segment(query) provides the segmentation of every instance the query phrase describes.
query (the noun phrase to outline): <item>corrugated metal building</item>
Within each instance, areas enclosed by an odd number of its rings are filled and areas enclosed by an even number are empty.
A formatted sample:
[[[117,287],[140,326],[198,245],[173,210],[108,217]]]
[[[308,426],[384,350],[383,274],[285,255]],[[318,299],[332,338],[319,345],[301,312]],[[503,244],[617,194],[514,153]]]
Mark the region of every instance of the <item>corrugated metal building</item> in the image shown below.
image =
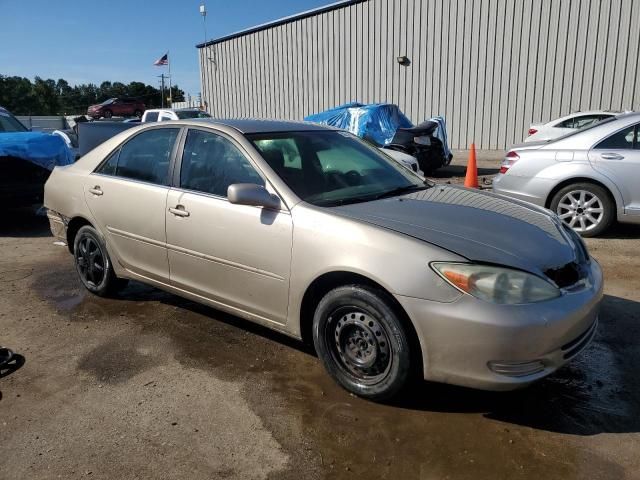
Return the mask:
[[[522,140],[531,121],[546,121],[575,111],[593,109],[640,110],[640,8],[635,0],[349,0],[306,12],[198,45],[200,59],[202,94],[212,115],[222,117],[271,117],[295,119],[351,101],[396,103],[416,123],[439,113],[446,117],[452,148],[464,148],[471,142],[484,149],[501,149]],[[397,57],[406,56],[410,64],[401,66]]]

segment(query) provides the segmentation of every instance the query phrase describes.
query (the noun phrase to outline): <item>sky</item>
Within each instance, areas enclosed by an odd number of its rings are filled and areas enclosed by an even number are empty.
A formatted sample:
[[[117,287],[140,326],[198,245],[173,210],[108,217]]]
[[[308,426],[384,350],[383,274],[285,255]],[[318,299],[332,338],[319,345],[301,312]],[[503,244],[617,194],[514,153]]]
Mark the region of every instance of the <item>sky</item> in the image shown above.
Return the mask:
[[[65,78],[71,85],[107,81],[139,81],[153,85],[158,84],[160,74],[168,68],[153,66],[153,62],[169,51],[173,83],[192,95],[197,95],[200,89],[198,59],[195,45],[204,41],[204,29],[199,7],[203,2],[207,9],[207,38],[212,39],[263,23],[331,3],[336,0],[184,0],[0,0],[0,75],[51,78]]]

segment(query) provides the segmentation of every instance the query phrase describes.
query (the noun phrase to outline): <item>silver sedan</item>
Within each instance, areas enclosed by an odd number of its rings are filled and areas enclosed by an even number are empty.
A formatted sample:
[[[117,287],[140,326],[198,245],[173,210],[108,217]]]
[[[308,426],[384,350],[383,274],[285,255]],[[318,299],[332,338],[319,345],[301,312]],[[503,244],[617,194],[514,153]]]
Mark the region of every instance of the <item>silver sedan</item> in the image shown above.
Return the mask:
[[[615,220],[624,223],[640,223],[640,113],[626,113],[549,142],[533,142],[515,147],[506,154],[499,173],[492,183],[494,192],[530,202],[553,210],[563,222],[585,237],[599,235],[608,229]]]
[[[184,120],[132,128],[105,142],[72,165],[54,170],[45,187],[45,201],[53,233],[68,244],[81,282],[96,295],[112,295],[134,279],[231,313],[313,344],[329,375],[352,393],[376,400],[390,398],[416,377],[486,389],[503,390],[524,386],[551,373],[577,355],[593,339],[603,284],[600,266],[589,256],[581,238],[542,208],[479,191],[429,183],[350,133],[310,124],[251,120]]]

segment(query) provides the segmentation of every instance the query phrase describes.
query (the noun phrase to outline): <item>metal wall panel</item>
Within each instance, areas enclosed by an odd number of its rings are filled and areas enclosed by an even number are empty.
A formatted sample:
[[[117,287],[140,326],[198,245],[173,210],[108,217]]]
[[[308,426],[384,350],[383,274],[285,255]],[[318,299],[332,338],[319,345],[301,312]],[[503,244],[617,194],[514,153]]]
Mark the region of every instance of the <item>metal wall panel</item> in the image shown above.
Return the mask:
[[[640,8],[631,0],[405,0],[361,0],[327,8],[315,14],[303,15],[221,39],[199,48],[202,94],[211,114],[218,117],[246,117],[302,119],[306,115],[350,101],[396,103],[416,123],[438,114],[446,116],[452,148],[466,148],[472,141],[481,149],[503,149],[523,139],[530,123],[549,120],[574,111],[594,109],[640,110]],[[408,66],[399,65],[396,58],[405,55],[411,60]]]

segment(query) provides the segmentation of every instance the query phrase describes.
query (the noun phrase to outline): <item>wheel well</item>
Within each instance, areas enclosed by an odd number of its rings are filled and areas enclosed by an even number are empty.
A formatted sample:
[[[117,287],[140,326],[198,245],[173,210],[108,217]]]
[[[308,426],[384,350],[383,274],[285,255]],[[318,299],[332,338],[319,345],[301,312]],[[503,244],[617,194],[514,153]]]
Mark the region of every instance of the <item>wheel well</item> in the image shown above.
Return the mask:
[[[565,180],[554,187],[548,196],[545,205],[546,208],[550,208],[552,200],[558,191],[567,186],[576,183],[590,183],[598,186],[604,189],[612,200],[615,206],[616,204],[615,198],[608,187],[602,183],[598,181],[591,178],[578,177]]]
[[[354,284],[371,287],[384,293],[392,308],[408,331],[409,339],[411,343],[411,350],[415,357],[415,363],[421,376],[423,366],[422,351],[417,333],[409,317],[404,309],[391,293],[380,284],[362,275],[351,272],[337,271],[324,274],[313,281],[306,290],[302,301],[300,315],[300,327],[302,340],[309,345],[313,345],[313,319],[316,307],[320,301],[329,291],[341,286]]]
[[[86,225],[92,225],[89,221],[82,217],[75,217],[70,220],[67,226],[67,245],[69,250],[73,255],[74,241],[75,237],[77,233],[80,228]]]

